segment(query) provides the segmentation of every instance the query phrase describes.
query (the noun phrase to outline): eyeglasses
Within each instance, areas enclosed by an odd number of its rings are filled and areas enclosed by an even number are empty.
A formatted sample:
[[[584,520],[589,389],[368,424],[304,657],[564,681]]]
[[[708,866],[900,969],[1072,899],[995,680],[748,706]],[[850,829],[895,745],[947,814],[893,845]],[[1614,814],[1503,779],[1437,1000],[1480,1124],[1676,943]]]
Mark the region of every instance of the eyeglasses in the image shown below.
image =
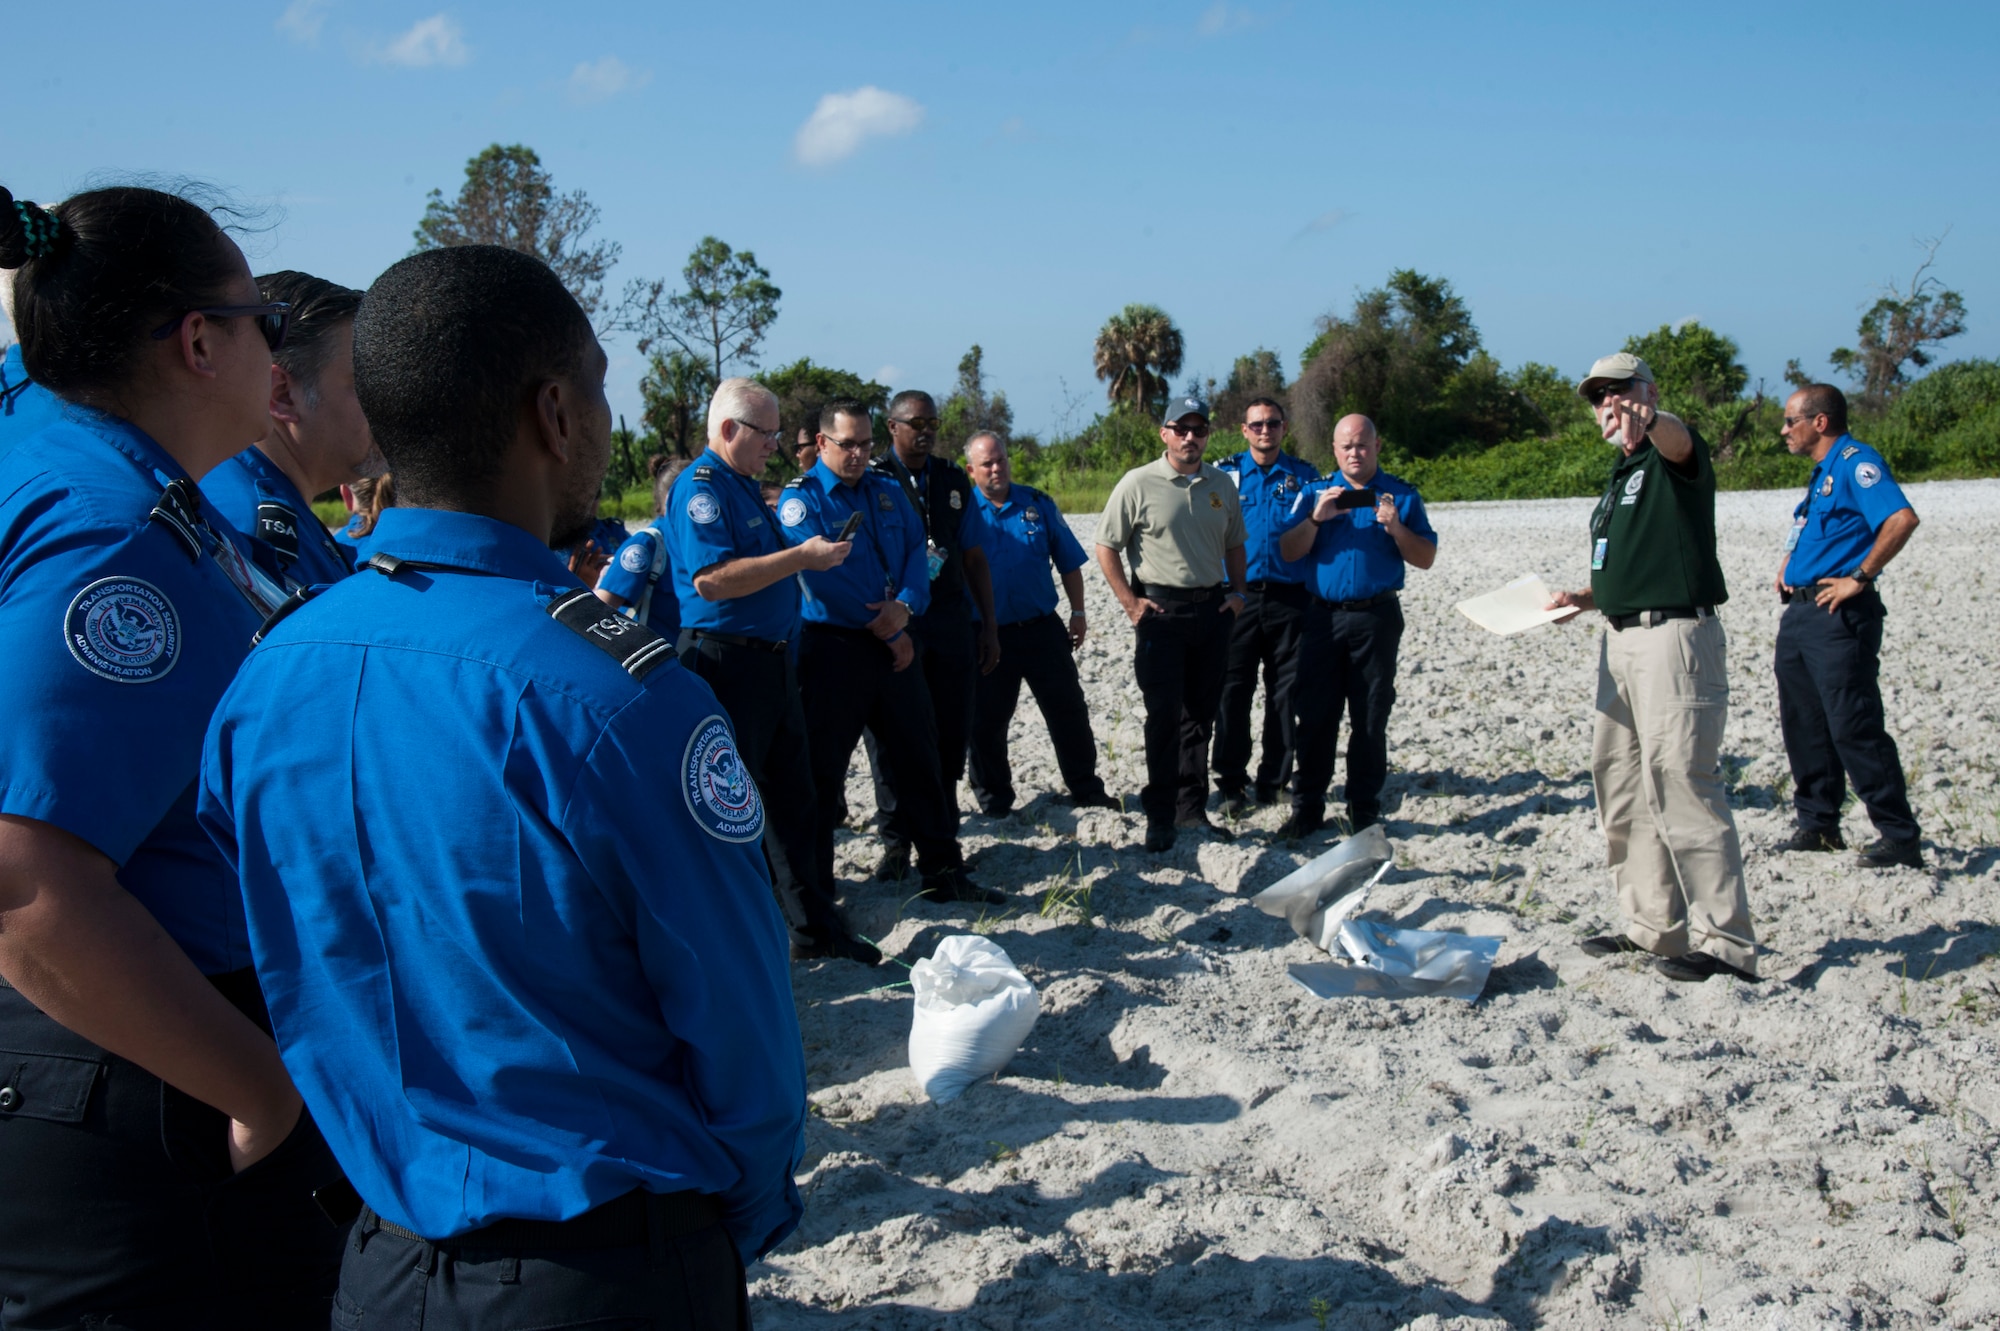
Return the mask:
[[[163,340],[174,335],[191,315],[199,314],[212,318],[252,317],[257,319],[260,331],[270,351],[275,352],[283,346],[293,306],[286,302],[268,302],[263,304],[196,308],[184,312],[152,332],[153,340]]]
[[[1190,437],[1196,439],[1205,439],[1210,433],[1210,425],[1206,422],[1198,422],[1192,425],[1184,425],[1178,422],[1167,423],[1163,428],[1181,437]]]
[[[827,437],[824,442],[824,447],[836,449],[847,452],[861,452],[870,451],[873,446],[872,437],[858,440],[846,440],[835,437]]]
[[[1262,432],[1269,430],[1282,430],[1285,423],[1283,418],[1266,418],[1252,421],[1246,421],[1245,426],[1247,430]]]
[[[767,430],[752,423],[738,418],[732,418],[733,423],[750,432],[770,438],[775,443],[780,442],[782,435],[782,427]]]
[[[902,424],[919,433],[935,431],[940,426],[940,418],[935,416],[926,417],[898,418],[889,418],[891,424]]]
[[[1787,415],[1783,417],[1784,428],[1789,428],[1798,423],[1815,419],[1825,413],[1813,413],[1805,415],[1793,416]]]
[[[1600,406],[1606,398],[1626,395],[1633,389],[1634,381],[1630,379],[1602,383],[1588,390],[1587,399],[1592,406]]]

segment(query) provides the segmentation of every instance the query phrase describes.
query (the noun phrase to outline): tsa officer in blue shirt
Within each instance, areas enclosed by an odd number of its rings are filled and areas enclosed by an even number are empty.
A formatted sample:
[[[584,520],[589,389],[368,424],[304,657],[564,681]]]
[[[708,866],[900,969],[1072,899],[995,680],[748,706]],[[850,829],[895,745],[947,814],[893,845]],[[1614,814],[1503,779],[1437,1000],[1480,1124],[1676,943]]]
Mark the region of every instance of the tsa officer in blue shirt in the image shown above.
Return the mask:
[[[836,567],[802,573],[803,601],[799,669],[817,806],[815,867],[821,892],[834,894],[833,836],[840,819],[846,773],[864,727],[874,733],[885,777],[899,794],[898,815],[911,834],[927,900],[1002,902],[1003,895],[976,887],[966,875],[957,835],[958,813],[940,775],[934,714],[922,672],[909,670],[916,656],[908,622],[929,606],[930,582],[924,525],[897,479],[869,467],[873,423],[865,403],[835,398],[822,409],[815,467],[784,487],[777,513],[783,539],[798,548],[815,538],[851,537],[852,552]]]
[[[1778,850],[1831,852],[1845,847],[1838,821],[1847,783],[1850,779],[1880,837],[1859,854],[1863,865],[1922,867],[1918,829],[1897,747],[1886,727],[1878,676],[1885,609],[1875,581],[1917,528],[1919,520],[1878,451],[1847,434],[1847,400],[1837,387],[1815,383],[1794,393],[1785,404],[1783,429],[1787,448],[1815,462],[1806,495],[1796,509],[1777,589],[1786,604],[1777,637],[1775,662],[1782,730],[1793,778],[1797,830]]]
[[[782,931],[758,847],[764,806],[711,690],[679,665],[672,643],[606,608],[552,550],[588,534],[611,445],[604,356],[582,311],[545,264],[503,246],[459,246],[423,252],[396,263],[373,284],[355,325],[357,389],[406,502],[381,517],[366,570],[320,593],[269,628],[209,726],[199,797],[202,821],[238,869],[260,975],[284,1056],[362,1201],[341,1272],[336,1321],[355,1330],[651,1325],[670,1307],[696,1328],[740,1326],[744,1269],[796,1226],[806,1083]]]
[[[0,266],[10,272],[28,372],[62,403],[59,418],[0,458],[0,690],[10,704],[0,743],[0,1138],[0,1322],[18,1328],[129,1325],[187,1330],[325,1327],[342,1236],[311,1196],[340,1177],[271,1042],[233,874],[195,820],[202,731],[275,599],[253,578],[226,524],[206,509],[196,482],[265,428],[272,351],[284,338],[285,308],[263,302],[241,253],[201,206],[158,190],[117,188],[85,192],[46,210],[0,195]]]
[[[1437,540],[1415,487],[1378,468],[1380,442],[1372,420],[1351,414],[1337,422],[1332,440],[1337,473],[1308,487],[1295,503],[1290,525],[1281,542],[1282,555],[1308,565],[1312,598],[1302,637],[1295,700],[1298,755],[1292,812],[1279,834],[1288,837],[1307,836],[1321,827],[1335,760],[1337,732],[1343,711],[1349,718],[1346,794],[1350,825],[1355,832],[1380,820],[1380,795],[1387,776],[1387,725],[1395,697],[1395,674],[1404,621],[1399,602],[1407,565],[1427,570],[1435,561]]]
[[[620,538],[594,584],[598,599],[665,638],[678,642],[681,619],[671,559],[669,528],[665,512],[673,485],[686,465],[685,461],[657,455],[653,460],[653,488],[655,519]]]
[[[1282,449],[1287,423],[1284,408],[1272,398],[1258,397],[1247,405],[1243,429],[1251,447],[1216,464],[1237,486],[1246,529],[1246,604],[1232,626],[1223,686],[1216,720],[1212,761],[1223,816],[1240,817],[1250,808],[1251,707],[1261,669],[1266,692],[1261,755],[1254,782],[1255,804],[1271,805],[1289,782],[1294,761],[1292,699],[1300,638],[1309,598],[1303,564],[1283,559],[1278,545],[1303,487],[1321,479],[1315,467]]]
[[[808,734],[794,647],[799,623],[799,574],[839,568],[853,551],[853,543],[813,537],[789,546],[761,496],[760,479],[779,439],[779,401],[766,387],[740,376],[720,383],[707,410],[707,450],[677,479],[661,522],[671,539],[671,565],[682,610],[684,666],[707,681],[733,722],[742,759],[764,796],[768,823],[763,845],[791,936],[792,958],[846,957],[872,966],[880,961],[880,951],[853,934],[836,907],[833,880],[820,872],[817,845],[818,799],[810,762]]]
[[[265,298],[292,306],[285,345],[274,355],[268,429],[262,439],[207,475],[202,481],[203,496],[240,530],[260,538],[276,557],[276,572],[293,586],[335,582],[352,571],[352,557],[314,516],[310,498],[386,470],[353,390],[352,325],[363,293],[305,273],[287,270],[256,279]]]
[[[1096,770],[1097,749],[1074,657],[1087,633],[1082,568],[1088,559],[1052,498],[1033,487],[1013,483],[1006,442],[991,431],[973,434],[964,448],[967,468],[976,487],[967,520],[983,528],[979,537],[990,571],[999,650],[997,668],[979,677],[969,751],[971,787],[983,813],[1002,818],[1011,811],[1016,797],[1006,738],[1024,680],[1034,694],[1055,748],[1058,767],[1074,804],[1080,808],[1122,808],[1107,792]],[[1071,609],[1067,622],[1058,617],[1051,568],[1060,576]]]

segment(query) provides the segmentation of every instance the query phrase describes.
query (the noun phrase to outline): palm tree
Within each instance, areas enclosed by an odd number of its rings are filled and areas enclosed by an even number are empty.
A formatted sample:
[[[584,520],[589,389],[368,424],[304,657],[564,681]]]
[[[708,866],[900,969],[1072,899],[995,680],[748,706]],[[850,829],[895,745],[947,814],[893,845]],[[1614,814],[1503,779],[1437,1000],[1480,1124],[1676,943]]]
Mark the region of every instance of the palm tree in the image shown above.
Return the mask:
[[[1097,377],[1108,382],[1107,396],[1112,403],[1128,402],[1134,410],[1155,415],[1169,393],[1168,377],[1180,371],[1184,352],[1183,335],[1163,309],[1147,304],[1130,304],[1108,320],[1097,336],[1094,348],[1094,369]]]

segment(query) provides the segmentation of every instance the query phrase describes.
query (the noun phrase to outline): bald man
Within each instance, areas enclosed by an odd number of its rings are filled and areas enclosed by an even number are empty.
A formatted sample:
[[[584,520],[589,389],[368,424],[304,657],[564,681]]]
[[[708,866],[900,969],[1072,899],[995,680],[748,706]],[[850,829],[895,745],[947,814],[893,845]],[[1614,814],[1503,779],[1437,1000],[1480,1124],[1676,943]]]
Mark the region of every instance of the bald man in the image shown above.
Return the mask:
[[[1355,832],[1380,820],[1382,791],[1388,770],[1386,728],[1395,697],[1394,682],[1404,621],[1399,601],[1408,565],[1427,570],[1435,563],[1437,538],[1416,488],[1378,467],[1380,443],[1374,422],[1359,414],[1342,417],[1333,432],[1334,476],[1308,484],[1295,502],[1279,544],[1282,559],[1304,561],[1312,596],[1302,634],[1294,698],[1297,763],[1292,812],[1279,835],[1293,839],[1321,829],[1342,711],[1349,717],[1346,794],[1350,825]]]

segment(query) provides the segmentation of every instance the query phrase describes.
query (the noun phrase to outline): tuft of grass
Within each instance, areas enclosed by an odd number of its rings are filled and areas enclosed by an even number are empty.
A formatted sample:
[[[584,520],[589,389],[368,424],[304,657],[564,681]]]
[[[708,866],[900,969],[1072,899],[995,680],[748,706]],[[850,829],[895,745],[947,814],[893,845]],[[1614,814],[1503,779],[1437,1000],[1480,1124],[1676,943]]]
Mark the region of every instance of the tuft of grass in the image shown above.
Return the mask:
[[[1325,1331],[1332,1308],[1331,1302],[1322,1296],[1312,1298],[1309,1307],[1309,1311],[1314,1320],[1317,1331]]]
[[[1065,871],[1065,876],[1044,892],[1038,910],[1039,916],[1044,919],[1058,921],[1072,915],[1077,923],[1089,925],[1093,917],[1094,881],[1086,881],[1082,878],[1081,851]]]

